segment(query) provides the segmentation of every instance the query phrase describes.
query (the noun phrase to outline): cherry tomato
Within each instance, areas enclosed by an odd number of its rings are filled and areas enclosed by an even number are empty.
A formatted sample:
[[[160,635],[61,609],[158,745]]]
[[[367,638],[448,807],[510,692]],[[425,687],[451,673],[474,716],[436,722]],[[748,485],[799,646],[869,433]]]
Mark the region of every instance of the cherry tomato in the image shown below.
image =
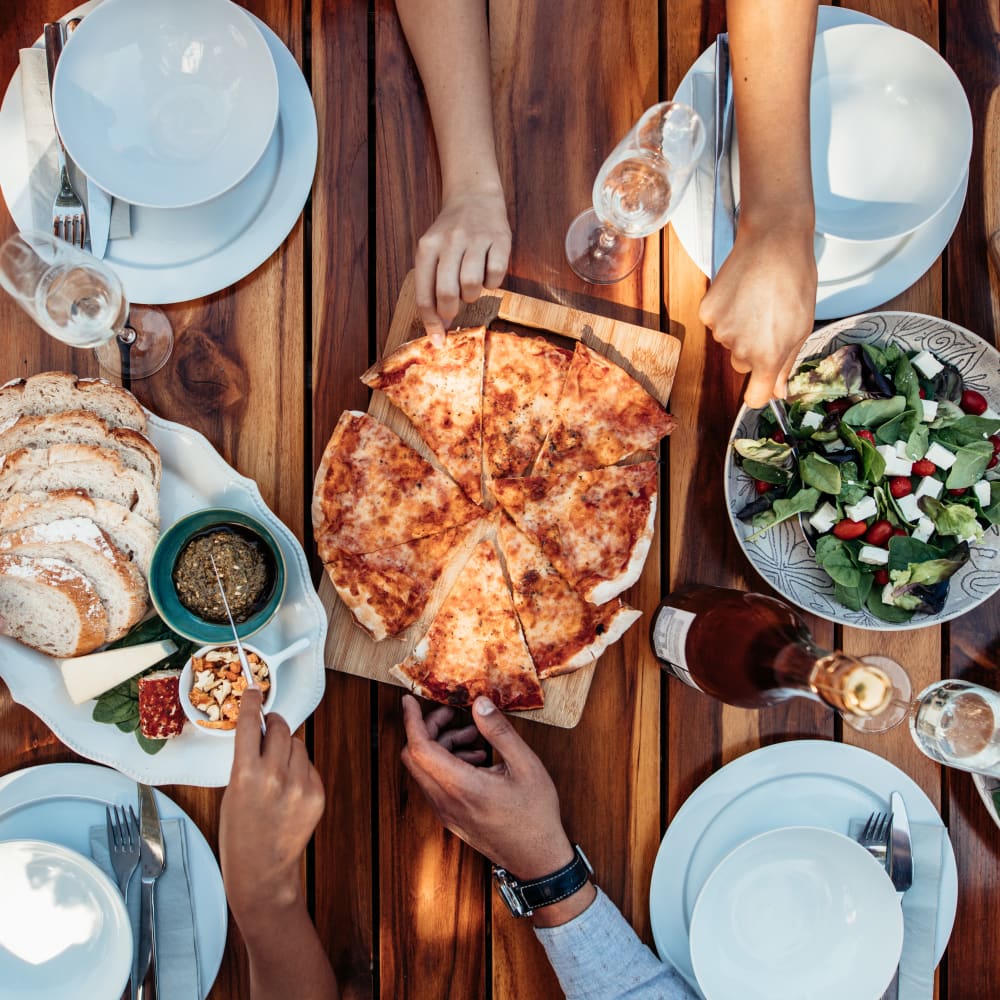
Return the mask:
[[[908,532],[904,528],[900,527],[894,527],[892,533],[892,537],[908,537]]]
[[[984,396],[975,390],[967,389],[962,392],[960,405],[962,410],[967,414],[976,415],[980,415],[988,408],[988,404]]]
[[[912,468],[912,474],[923,477],[933,475],[936,469],[936,467],[933,462],[925,458],[914,462]]]
[[[866,440],[874,446],[877,443],[873,433],[867,429],[862,429],[857,432],[857,436],[862,439]]]
[[[769,492],[772,488],[773,484],[760,480],[754,479],[754,485],[755,491],[759,494],[763,494]]]
[[[825,404],[825,409],[828,415],[840,415],[850,409],[853,404],[849,399],[843,398],[829,401]]]
[[[921,387],[918,391],[919,395],[919,398],[924,399],[926,398],[926,394],[925,390]]]
[[[895,476],[889,478],[889,489],[893,497],[898,499],[908,495],[913,491],[912,483],[909,477],[901,476]]]
[[[865,521],[855,521],[848,518],[843,518],[833,527],[832,531],[835,536],[843,540],[855,539],[864,535],[867,530],[867,525]]]
[[[893,527],[889,521],[881,518],[870,525],[864,535],[865,541],[874,546],[884,547],[888,540],[892,535]]]
[[[771,435],[771,439],[777,443],[784,443],[786,439],[784,432],[778,427]]]
[[[874,583],[878,586],[883,587],[890,582],[889,571],[884,568],[876,569],[873,575]]]
[[[956,496],[961,496],[967,494],[967,488],[956,488],[952,489],[948,489],[947,492],[949,495]]]
[[[988,439],[993,447],[994,454],[1000,453],[1000,436],[994,435]]]
[[[996,452],[994,452],[987,464],[986,468],[988,469],[992,468],[996,466],[1000,457]]]

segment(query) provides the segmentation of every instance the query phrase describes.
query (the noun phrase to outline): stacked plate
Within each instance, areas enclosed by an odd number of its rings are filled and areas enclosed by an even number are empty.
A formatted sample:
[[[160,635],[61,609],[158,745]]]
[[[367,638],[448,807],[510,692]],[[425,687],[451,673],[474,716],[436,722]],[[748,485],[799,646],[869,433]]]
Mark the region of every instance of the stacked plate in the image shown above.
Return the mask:
[[[957,77],[937,52],[913,36],[856,11],[822,5],[819,10],[811,92],[811,149],[817,220],[815,247],[819,276],[816,319],[828,319],[865,311],[885,302],[914,283],[939,256],[955,228],[965,200],[972,143],[972,120],[967,98]],[[713,149],[707,149],[672,223],[684,248],[705,274],[710,271],[713,188]],[[714,44],[692,65],[673,98],[696,107],[710,135],[714,127]],[[734,184],[738,198],[738,136],[733,147]]]
[[[131,207],[131,236],[110,241],[106,259],[121,277],[130,301],[152,304],[189,300],[228,287],[263,263],[281,244],[300,214],[311,186],[317,156],[317,127],[311,95],[293,55],[264,23],[228,0],[155,0],[139,5],[124,0],[94,0],[65,15],[84,19],[66,43],[54,81],[54,113],[69,154],[93,182]],[[11,153],[0,159],[0,189],[19,230],[48,229],[35,217],[21,74],[19,67],[8,86],[0,112],[0,146]]]

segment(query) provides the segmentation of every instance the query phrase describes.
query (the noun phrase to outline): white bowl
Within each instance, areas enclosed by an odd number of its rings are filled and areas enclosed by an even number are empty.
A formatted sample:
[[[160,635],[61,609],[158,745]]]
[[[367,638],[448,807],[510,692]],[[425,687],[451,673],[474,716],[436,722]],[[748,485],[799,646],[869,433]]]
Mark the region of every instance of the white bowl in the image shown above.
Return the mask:
[[[180,208],[205,202],[227,191],[244,178],[262,157],[278,119],[278,84],[273,58],[259,29],[244,10],[229,0],[107,0],[85,17],[69,39],[58,65],[52,95],[56,123],[67,149],[82,171],[103,189],[132,204],[160,208]]]
[[[121,894],[105,873],[90,859],[61,845],[37,840],[11,840],[0,842],[0,991],[5,996],[31,997],[35,1000],[60,1000],[70,995],[81,997],[118,997],[127,983],[132,961],[132,930]]]
[[[961,82],[938,52],[911,34],[884,25],[853,24],[835,27],[818,34],[814,54],[811,94],[812,169],[818,232],[828,237],[861,241],[899,238],[925,224],[947,204],[963,181],[970,160],[973,134],[971,111]]]
[[[903,918],[899,901],[883,866],[855,841],[831,830],[809,827],[788,827],[766,832],[740,845],[720,862],[701,889],[692,915],[690,939],[692,965],[706,1000],[739,997],[743,1000],[823,1000],[876,1000],[893,977],[902,950]]]

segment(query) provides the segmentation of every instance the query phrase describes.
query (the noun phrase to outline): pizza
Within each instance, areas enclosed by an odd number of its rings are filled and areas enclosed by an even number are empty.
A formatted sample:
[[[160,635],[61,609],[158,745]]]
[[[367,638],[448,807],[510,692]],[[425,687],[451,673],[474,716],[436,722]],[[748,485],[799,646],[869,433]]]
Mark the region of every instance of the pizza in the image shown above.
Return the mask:
[[[615,466],[545,477],[508,478],[492,484],[496,499],[523,532],[535,540],[556,569],[591,604],[604,604],[632,585],[640,575],[653,535],[657,493],[657,462],[651,461],[628,466]]]
[[[496,550],[490,540],[483,540],[477,546],[424,637],[408,657],[391,669],[392,674],[421,696],[455,706],[470,706],[479,695],[487,695],[503,710],[521,710],[541,708],[544,700],[540,681],[523,636],[510,591],[506,583]]]
[[[573,353],[538,337],[522,337],[516,334],[492,332],[488,335],[483,390],[483,447],[486,472],[490,479],[525,475],[538,453],[553,418]]]
[[[538,475],[608,466],[641,452],[654,452],[659,441],[673,430],[676,422],[641,385],[619,366],[581,343],[577,343],[565,380],[553,423],[549,429],[532,473]]]
[[[439,347],[427,336],[407,343],[363,375],[361,380],[368,386],[382,391],[403,411],[443,466],[471,499],[477,503],[482,500],[482,382],[485,342],[485,326],[448,335]]]

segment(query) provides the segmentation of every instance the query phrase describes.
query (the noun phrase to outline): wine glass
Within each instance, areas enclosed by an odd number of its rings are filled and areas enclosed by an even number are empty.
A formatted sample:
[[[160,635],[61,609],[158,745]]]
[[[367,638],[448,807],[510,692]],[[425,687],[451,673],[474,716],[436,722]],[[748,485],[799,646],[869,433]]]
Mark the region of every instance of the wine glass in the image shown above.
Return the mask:
[[[648,109],[604,162],[596,177],[593,189],[593,207],[580,214],[569,227],[564,244],[571,270],[588,282],[602,284],[617,282],[632,272],[642,258],[645,238],[665,226],[679,203],[705,144],[705,129],[701,119],[692,107],[677,102],[662,102]]]
[[[50,234],[29,232],[12,235],[0,247],[0,284],[46,333],[73,347],[93,347],[101,370],[127,381],[148,377],[161,369],[172,352],[173,336],[169,321],[160,310],[140,306],[132,316],[122,284],[116,273],[103,261]],[[142,322],[132,322],[141,316]]]

